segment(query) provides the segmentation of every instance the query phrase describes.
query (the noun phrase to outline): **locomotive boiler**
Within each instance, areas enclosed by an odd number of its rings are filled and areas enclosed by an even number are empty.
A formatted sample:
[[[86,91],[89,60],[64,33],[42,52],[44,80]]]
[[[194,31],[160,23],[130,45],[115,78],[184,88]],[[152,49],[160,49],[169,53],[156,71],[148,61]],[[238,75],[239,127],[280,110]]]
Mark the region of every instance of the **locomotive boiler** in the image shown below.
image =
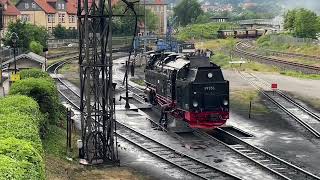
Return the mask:
[[[193,128],[198,128],[211,129],[224,125],[229,117],[229,82],[225,80],[221,71],[220,67],[210,61],[209,58],[202,56],[195,56],[189,57],[182,54],[164,52],[151,54],[146,66],[145,73],[145,80],[147,87],[148,98],[151,104],[158,106],[160,106],[164,113],[168,113],[176,119],[185,121]]]

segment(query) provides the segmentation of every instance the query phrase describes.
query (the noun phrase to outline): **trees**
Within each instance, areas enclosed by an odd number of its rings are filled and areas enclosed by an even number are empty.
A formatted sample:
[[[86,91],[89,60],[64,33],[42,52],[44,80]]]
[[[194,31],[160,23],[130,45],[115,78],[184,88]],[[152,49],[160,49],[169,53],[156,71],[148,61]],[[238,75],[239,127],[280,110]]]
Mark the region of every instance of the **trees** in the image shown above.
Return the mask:
[[[295,9],[287,11],[284,15],[284,29],[291,31],[295,30],[294,29],[295,24],[295,20],[297,9]]]
[[[67,38],[72,39],[77,38],[78,34],[77,30],[73,29],[67,29],[60,24],[58,24],[53,31],[53,34],[56,39],[69,39]]]
[[[289,31],[293,33],[294,36],[305,38],[316,38],[317,33],[320,32],[319,21],[318,22],[319,19],[315,12],[302,8],[291,10],[284,14],[284,28]]]
[[[7,46],[12,46],[11,35],[14,31],[18,35],[19,39],[17,43],[17,47],[21,47],[25,50],[29,49],[31,41],[34,41],[39,42],[42,46],[46,46],[46,42],[48,38],[47,30],[43,27],[38,26],[26,23],[19,20],[17,22],[9,24],[7,33],[5,35],[4,39],[4,44]]]
[[[115,17],[114,20],[113,31],[114,35],[130,35],[133,33],[135,20],[134,16],[126,16],[124,17]],[[144,22],[144,15],[146,14],[146,26],[149,31],[153,31],[157,29],[158,27],[159,18],[150,10],[146,8],[146,13],[144,13],[144,9],[142,6],[138,6],[136,10],[137,10],[137,14],[141,16],[138,17],[138,21]],[[113,10],[114,14],[122,14],[125,12],[126,6],[121,2],[120,2],[115,5]],[[129,15],[133,15],[133,14],[130,10],[125,13]]]
[[[29,47],[30,50],[35,53],[40,55],[42,53],[43,49],[43,47],[39,42],[35,41],[31,41]]]
[[[178,20],[182,26],[184,26],[188,24],[193,23],[196,21],[197,17],[203,14],[203,12],[200,5],[197,0],[182,0],[174,9],[174,16],[176,16],[178,17],[177,21]]]
[[[67,29],[66,28],[61,26],[61,24],[58,24],[53,31],[53,33],[54,37],[58,39],[62,39],[66,37],[67,31]]]

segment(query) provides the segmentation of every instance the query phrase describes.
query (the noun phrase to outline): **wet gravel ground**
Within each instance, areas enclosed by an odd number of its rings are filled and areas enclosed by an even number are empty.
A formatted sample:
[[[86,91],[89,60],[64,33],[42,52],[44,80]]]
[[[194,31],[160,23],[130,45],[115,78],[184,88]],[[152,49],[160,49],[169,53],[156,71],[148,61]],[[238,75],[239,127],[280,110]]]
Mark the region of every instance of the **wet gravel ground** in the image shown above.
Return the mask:
[[[255,136],[254,138],[246,139],[246,141],[278,156],[285,160],[293,163],[315,174],[320,175],[320,161],[318,161],[320,154],[319,150],[320,140],[314,138],[299,124],[282,112],[268,101],[263,101],[272,111],[268,117],[261,118],[255,118],[249,119],[236,113],[236,111],[231,110],[231,117],[227,125],[232,125],[245,131],[249,132]],[[194,179],[194,177],[188,175],[183,172],[174,170],[174,168],[169,166],[162,166],[160,161],[154,160],[146,154],[138,149],[127,143],[122,142],[119,149],[120,155],[123,159],[122,161],[123,165],[133,167],[149,174],[156,179],[189,179]],[[273,179],[272,177],[263,174],[251,175],[257,170],[250,168],[250,166],[241,162],[236,166],[231,166],[234,160],[232,155],[223,153],[211,146],[205,150],[207,154],[202,150],[188,150],[177,142],[176,147],[199,158],[209,162],[214,162],[214,158],[218,157],[223,161],[216,161],[216,165],[229,170],[232,173],[247,172],[247,176],[243,176],[244,179]],[[150,123],[143,118],[139,120],[136,116],[129,121],[128,118],[121,118],[121,115],[117,114],[117,119],[120,119],[131,125],[138,127],[160,141],[163,141],[172,144],[177,141],[163,132],[155,131],[150,128]],[[231,71],[225,71],[224,74],[226,79],[230,81],[230,89],[247,89],[253,88],[235,73]],[[308,80],[308,91],[317,92],[317,85],[311,86]],[[136,77],[143,78],[142,70],[136,70]],[[281,79],[277,82],[285,82],[286,78],[282,79],[282,76],[277,77],[271,76],[276,79]],[[292,88],[294,86],[290,85],[291,92],[297,92]],[[261,75],[260,78],[268,77],[267,75]],[[302,90],[297,90],[300,94]],[[284,84],[279,87],[282,88]],[[264,80],[270,80],[267,78]]]
[[[279,157],[315,174],[320,176],[320,150],[319,152],[320,144],[320,139],[314,138],[314,136],[307,131],[304,127],[278,108],[268,100],[264,99],[263,102],[272,112],[268,117],[254,117],[251,119],[246,118],[248,117],[241,116],[233,111],[231,111],[230,119],[227,124],[235,126],[243,130],[247,130],[256,137],[248,139],[246,141],[278,156]],[[319,81],[313,80],[305,80],[305,88],[299,88],[303,85],[304,80],[283,76],[270,75],[270,76],[260,73],[258,74],[254,74],[265,80],[271,82],[280,82],[280,89],[290,90],[291,93],[303,94],[308,94],[308,96],[312,96],[316,94],[319,96],[318,90]],[[236,77],[237,74],[231,71],[225,71],[225,76],[230,82],[230,89],[248,88],[250,85],[242,79]],[[318,82],[316,85],[312,83]]]

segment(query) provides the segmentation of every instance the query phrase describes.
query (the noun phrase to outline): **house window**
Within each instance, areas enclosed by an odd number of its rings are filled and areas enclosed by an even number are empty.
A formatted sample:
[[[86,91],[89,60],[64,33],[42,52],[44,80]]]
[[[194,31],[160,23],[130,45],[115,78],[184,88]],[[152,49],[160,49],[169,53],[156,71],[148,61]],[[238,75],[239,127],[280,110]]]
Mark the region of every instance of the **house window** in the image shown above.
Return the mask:
[[[21,20],[24,21],[30,21],[30,16],[26,14],[22,14],[21,16]]]
[[[61,5],[62,4],[58,3],[58,9],[61,9]]]
[[[27,3],[25,3],[25,9],[29,9],[29,4]]]
[[[36,5],[33,1],[32,6],[32,8],[35,9],[36,7]]]
[[[64,9],[64,4],[61,4],[61,9]]]
[[[75,21],[75,15],[69,15],[69,23],[74,23]]]
[[[55,18],[54,14],[48,14],[48,23],[54,23],[55,22]]]
[[[59,14],[59,23],[64,23],[65,21],[65,14]]]

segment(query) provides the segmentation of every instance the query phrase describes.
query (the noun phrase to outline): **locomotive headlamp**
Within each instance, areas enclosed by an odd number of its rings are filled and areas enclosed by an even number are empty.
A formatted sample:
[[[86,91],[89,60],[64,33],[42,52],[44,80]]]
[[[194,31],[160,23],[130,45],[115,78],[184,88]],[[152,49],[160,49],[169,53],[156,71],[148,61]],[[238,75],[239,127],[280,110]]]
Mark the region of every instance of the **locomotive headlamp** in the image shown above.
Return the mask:
[[[208,78],[212,78],[213,76],[213,74],[212,73],[208,73]]]
[[[228,100],[224,100],[223,103],[226,107],[228,104]]]
[[[198,102],[197,101],[193,101],[193,105],[194,107],[198,107]]]

